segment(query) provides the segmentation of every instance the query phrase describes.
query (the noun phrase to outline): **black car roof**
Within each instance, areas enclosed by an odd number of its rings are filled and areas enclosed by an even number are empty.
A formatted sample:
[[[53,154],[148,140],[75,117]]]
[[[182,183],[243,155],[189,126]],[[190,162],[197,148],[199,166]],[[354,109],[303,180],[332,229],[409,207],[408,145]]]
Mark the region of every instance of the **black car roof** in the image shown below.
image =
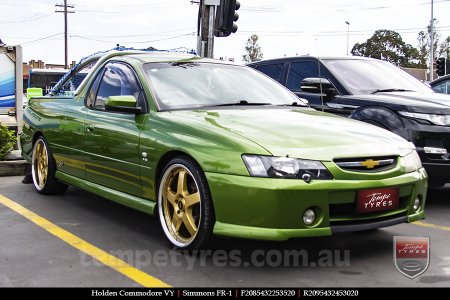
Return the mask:
[[[450,80],[450,74],[448,75],[446,75],[434,80],[429,83],[432,87],[444,81]]]
[[[287,62],[292,61],[309,59],[318,60],[374,60],[379,61],[376,59],[358,56],[319,56],[301,55],[303,56],[299,56],[285,57],[272,59],[264,60],[259,61],[250,63],[247,65],[254,65],[270,63],[283,62]]]

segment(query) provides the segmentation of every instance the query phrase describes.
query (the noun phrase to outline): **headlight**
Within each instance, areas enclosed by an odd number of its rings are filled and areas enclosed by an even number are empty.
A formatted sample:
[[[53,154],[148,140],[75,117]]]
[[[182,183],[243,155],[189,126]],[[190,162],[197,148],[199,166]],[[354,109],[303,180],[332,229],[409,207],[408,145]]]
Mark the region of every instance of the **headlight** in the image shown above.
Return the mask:
[[[333,177],[323,164],[319,161],[307,160],[285,157],[258,156],[254,155],[243,155],[242,158],[251,176],[260,177],[282,178],[299,179],[305,178],[304,175],[312,179],[332,179]]]
[[[399,114],[410,118],[424,120],[436,125],[445,126],[450,126],[450,115],[443,115],[429,114],[415,113],[399,111]]]
[[[406,155],[407,156],[402,157],[402,163],[405,169],[405,172],[408,173],[413,172],[421,168],[422,168],[422,166],[420,158],[416,151],[413,151]]]

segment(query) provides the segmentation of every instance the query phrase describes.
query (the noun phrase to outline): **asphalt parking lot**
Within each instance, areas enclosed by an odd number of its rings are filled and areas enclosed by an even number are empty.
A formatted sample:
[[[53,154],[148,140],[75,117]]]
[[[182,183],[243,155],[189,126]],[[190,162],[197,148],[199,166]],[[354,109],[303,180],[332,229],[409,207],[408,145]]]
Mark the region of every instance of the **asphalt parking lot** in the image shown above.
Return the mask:
[[[415,224],[404,224],[368,232],[341,234],[329,237],[297,239],[284,242],[267,242],[232,239],[223,240],[216,249],[196,254],[182,253],[172,250],[165,240],[157,219],[72,187],[63,196],[43,196],[35,192],[33,185],[21,184],[22,177],[0,177],[0,287],[16,286],[127,287],[170,285],[176,287],[351,287],[383,286],[394,287],[450,287],[450,187],[429,192],[426,219]],[[409,279],[398,272],[393,263],[393,236],[429,236],[431,245],[430,265],[427,271],[419,277]]]

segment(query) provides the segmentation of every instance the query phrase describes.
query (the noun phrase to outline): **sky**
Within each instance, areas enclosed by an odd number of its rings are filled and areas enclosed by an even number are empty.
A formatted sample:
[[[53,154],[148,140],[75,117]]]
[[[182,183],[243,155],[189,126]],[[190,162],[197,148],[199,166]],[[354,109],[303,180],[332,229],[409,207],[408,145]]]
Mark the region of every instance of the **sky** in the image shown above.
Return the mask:
[[[239,0],[241,4],[239,11],[238,32],[226,38],[215,38],[214,57],[234,58],[236,62],[241,62],[246,41],[253,34],[258,34],[261,48],[265,59],[275,58],[285,56],[304,55],[341,56],[347,54],[347,43],[351,49],[355,43],[362,43],[372,36],[375,30],[384,29],[393,30],[399,33],[405,42],[417,47],[417,36],[419,31],[425,30],[431,19],[431,0]],[[198,7],[189,0],[68,0],[75,12],[68,15],[69,50],[69,61],[76,61],[95,52],[108,50],[119,44],[126,47],[168,49],[181,48],[196,49],[196,34]],[[62,0],[0,0],[0,40],[9,45],[23,45],[24,62],[41,59],[46,63],[64,64],[64,19],[62,13],[56,13],[55,4],[62,3]],[[441,36],[441,41],[450,35],[450,0],[434,0],[434,16],[438,21],[437,30]]]

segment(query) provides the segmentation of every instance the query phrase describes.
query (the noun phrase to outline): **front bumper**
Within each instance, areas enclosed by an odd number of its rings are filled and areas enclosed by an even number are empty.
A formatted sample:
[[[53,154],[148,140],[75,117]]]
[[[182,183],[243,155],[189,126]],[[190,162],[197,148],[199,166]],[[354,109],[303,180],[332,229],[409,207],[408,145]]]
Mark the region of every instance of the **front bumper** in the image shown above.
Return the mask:
[[[206,174],[214,205],[216,221],[213,232],[217,235],[252,239],[275,240],[285,240],[298,237],[325,236],[337,232],[373,229],[405,222],[411,222],[424,218],[424,206],[426,201],[427,181],[427,176],[424,169],[415,172],[385,179],[371,180],[315,180],[308,184],[301,180],[261,178],[211,173]],[[357,191],[361,189],[376,188],[381,187],[399,187],[400,207],[395,210],[362,214],[356,214],[356,199]],[[310,208],[314,208],[317,216],[316,221],[312,226],[306,226],[302,220],[303,213]],[[412,203],[417,196],[421,199],[421,207],[415,213],[412,208]]]
[[[428,174],[430,182],[442,182],[440,183],[450,182],[450,127],[445,126],[441,126],[421,124],[416,121],[408,120],[407,126],[407,139],[413,142],[421,159],[422,163]],[[443,155],[441,154],[436,154],[426,153],[425,148],[427,147],[438,148],[447,150],[448,154]]]

